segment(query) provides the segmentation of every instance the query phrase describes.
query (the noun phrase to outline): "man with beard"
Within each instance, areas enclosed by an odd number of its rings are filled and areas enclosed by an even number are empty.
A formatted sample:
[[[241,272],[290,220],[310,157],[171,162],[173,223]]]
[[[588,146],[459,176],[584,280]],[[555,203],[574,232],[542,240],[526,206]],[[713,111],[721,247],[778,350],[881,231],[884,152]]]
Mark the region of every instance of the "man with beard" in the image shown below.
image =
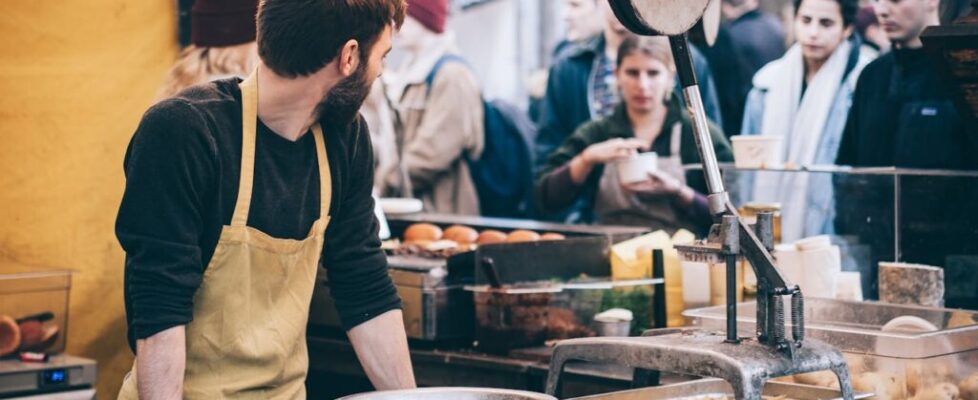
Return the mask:
[[[325,267],[339,315],[368,377],[377,389],[409,388],[415,386],[398,298],[379,244],[371,194],[373,161],[367,127],[356,113],[390,50],[392,31],[404,21],[404,0],[312,1],[264,0],[257,14],[257,41],[261,62],[250,78],[221,80],[186,90],[153,106],[144,116],[131,141],[125,159],[126,186],[116,225],[117,236],[126,253],[125,294],[129,340],[137,359],[121,390],[119,398],[163,399],[180,398],[304,398],[308,364],[305,331],[318,265]]]

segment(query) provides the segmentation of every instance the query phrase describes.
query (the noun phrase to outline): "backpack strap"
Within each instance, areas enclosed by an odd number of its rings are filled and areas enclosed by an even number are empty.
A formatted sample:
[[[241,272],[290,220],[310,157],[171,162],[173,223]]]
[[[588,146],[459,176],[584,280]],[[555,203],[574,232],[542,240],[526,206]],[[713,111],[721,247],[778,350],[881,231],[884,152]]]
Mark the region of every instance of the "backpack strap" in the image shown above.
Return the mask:
[[[446,53],[438,59],[425,79],[426,89],[426,96],[429,95],[432,89],[435,78],[440,69],[445,63],[454,62],[460,63],[468,67],[467,62],[459,55],[450,53]]]

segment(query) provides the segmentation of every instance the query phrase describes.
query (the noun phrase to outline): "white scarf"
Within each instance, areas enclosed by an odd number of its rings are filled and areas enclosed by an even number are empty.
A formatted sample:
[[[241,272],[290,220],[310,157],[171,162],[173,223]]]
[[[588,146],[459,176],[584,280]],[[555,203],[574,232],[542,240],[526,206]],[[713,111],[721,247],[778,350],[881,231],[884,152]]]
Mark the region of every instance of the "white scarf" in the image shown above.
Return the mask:
[[[754,86],[766,90],[761,130],[762,135],[783,137],[785,161],[800,166],[808,166],[814,162],[826,123],[842,82],[851,47],[849,41],[843,41],[809,83],[803,95],[801,90],[805,72],[805,65],[800,45],[796,44],[789,49],[784,56],[761,69],[754,78]],[[755,178],[753,201],[780,203],[782,216],[782,237],[784,241],[793,241],[801,238],[804,231],[805,213],[807,207],[808,173],[776,172],[760,172]]]

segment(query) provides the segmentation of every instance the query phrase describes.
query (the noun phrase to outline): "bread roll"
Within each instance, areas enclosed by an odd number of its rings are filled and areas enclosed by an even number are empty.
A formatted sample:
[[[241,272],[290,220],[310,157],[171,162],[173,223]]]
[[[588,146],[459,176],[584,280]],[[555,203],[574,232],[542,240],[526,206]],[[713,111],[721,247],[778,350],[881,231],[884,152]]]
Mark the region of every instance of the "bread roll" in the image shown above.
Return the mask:
[[[978,400],[978,373],[974,373],[966,378],[960,382],[958,386],[961,399],[966,400]]]
[[[0,357],[14,352],[20,347],[21,341],[20,329],[15,321],[11,317],[4,315],[0,315]]]
[[[892,400],[905,398],[904,391],[904,381],[895,376],[887,374],[874,372],[867,372],[855,376],[852,380],[853,388],[856,392],[870,392],[875,394],[869,399],[884,400]]]
[[[460,245],[467,245],[476,243],[479,237],[479,233],[474,229],[470,227],[459,225],[453,225],[445,230],[442,239],[454,241]]]
[[[508,236],[504,233],[496,230],[487,230],[480,233],[476,241],[477,244],[480,245],[505,242]]]
[[[404,234],[404,238],[405,242],[421,242],[425,241],[430,242],[441,240],[443,234],[442,229],[435,225],[427,223],[417,223],[408,227]]]
[[[915,396],[911,399],[918,400],[955,400],[959,399],[959,388],[953,384],[946,382],[928,386],[923,389]]]
[[[563,235],[558,233],[554,233],[550,232],[551,233],[546,233],[540,236],[540,240],[544,241],[553,240],[563,240],[567,238]]]
[[[835,374],[830,371],[819,371],[815,372],[795,375],[794,378],[795,383],[831,388],[839,388],[838,380]]]
[[[541,237],[538,233],[532,231],[526,230],[515,230],[510,233],[507,237],[507,242],[528,242],[539,241]]]

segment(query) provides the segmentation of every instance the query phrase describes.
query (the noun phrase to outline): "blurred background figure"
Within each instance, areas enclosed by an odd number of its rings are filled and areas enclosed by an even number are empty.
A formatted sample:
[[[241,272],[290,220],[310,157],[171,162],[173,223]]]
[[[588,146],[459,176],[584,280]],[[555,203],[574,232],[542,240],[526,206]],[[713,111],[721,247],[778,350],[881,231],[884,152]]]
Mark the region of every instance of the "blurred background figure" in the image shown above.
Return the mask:
[[[187,87],[219,79],[237,76],[243,78],[247,77],[257,65],[258,56],[255,40],[256,31],[255,16],[257,10],[258,0],[195,0],[191,13],[191,44],[183,49],[178,59],[168,72],[157,97],[160,99],[172,96]]]
[[[564,52],[577,45],[592,39],[601,33],[604,25],[602,19],[595,18],[595,14],[601,12],[598,2],[603,0],[563,0],[563,6],[562,20],[565,26],[565,37],[557,43],[552,53],[552,59],[559,59]],[[527,83],[527,89],[529,96],[529,104],[528,111],[530,118],[534,121],[539,120],[541,103],[546,91],[548,72],[545,68],[533,72],[529,77]]]
[[[799,165],[834,164],[856,83],[863,69],[876,55],[876,51],[862,48],[859,36],[853,34],[858,5],[856,0],[795,0],[794,36],[799,40],[780,58],[763,67],[755,76],[745,109],[742,132],[749,135],[782,136],[784,146],[783,161]],[[757,173],[752,188],[752,201],[781,204],[783,216],[782,236],[785,242],[830,232],[833,210],[831,180],[807,174]]]
[[[427,212],[478,215],[480,210],[476,189],[465,158],[478,159],[484,146],[484,121],[482,97],[477,80],[464,61],[459,58],[455,37],[445,26],[449,11],[448,0],[413,0],[408,3],[407,17],[393,44],[405,53],[401,65],[389,73],[387,95],[393,104],[399,144],[399,166],[405,173],[391,170],[386,177],[386,183],[397,191],[409,193],[423,201]]]
[[[538,122],[538,131],[534,145],[538,172],[554,150],[584,122],[607,117],[613,113],[620,100],[614,72],[618,48],[625,39],[632,35],[615,17],[607,1],[600,1],[599,12],[593,16],[603,21],[602,34],[563,53],[550,68],[547,87]],[[693,46],[693,60],[704,104],[709,118],[720,124],[722,118],[716,91],[708,63],[702,54]],[[682,93],[677,83],[675,90],[677,94]]]
[[[761,11],[757,0],[722,0],[721,10],[735,48],[738,54],[746,64],[750,75],[755,73],[766,64],[782,56],[785,50],[785,32],[777,17],[765,13]]]
[[[712,220],[704,195],[705,185],[701,171],[683,172],[682,164],[700,162],[690,122],[684,108],[673,94],[675,82],[675,69],[668,41],[660,36],[656,38],[630,36],[618,49],[615,72],[621,99],[611,116],[584,124],[550,156],[535,185],[536,204],[545,212],[557,213],[582,201],[595,223],[638,226],[667,230],[671,233],[683,228],[702,233],[709,228]],[[623,178],[615,164],[635,155],[639,151],[654,151],[658,156],[658,168],[643,178],[635,180]],[[733,160],[729,144],[718,128],[710,126],[718,159],[725,161]]]
[[[969,146],[969,139],[962,119],[953,104],[951,90],[940,77],[937,68],[925,52],[920,36],[925,28],[940,23],[938,11],[940,0],[879,0],[874,2],[875,11],[882,27],[893,46],[892,50],[867,66],[857,85],[837,161],[840,165],[863,166],[892,166],[914,168],[969,169],[978,167],[978,160]]]
[[[859,9],[856,17],[855,24],[856,30],[863,40],[863,45],[868,46],[881,53],[888,51],[890,46],[890,42],[876,16],[873,6],[866,6]]]

